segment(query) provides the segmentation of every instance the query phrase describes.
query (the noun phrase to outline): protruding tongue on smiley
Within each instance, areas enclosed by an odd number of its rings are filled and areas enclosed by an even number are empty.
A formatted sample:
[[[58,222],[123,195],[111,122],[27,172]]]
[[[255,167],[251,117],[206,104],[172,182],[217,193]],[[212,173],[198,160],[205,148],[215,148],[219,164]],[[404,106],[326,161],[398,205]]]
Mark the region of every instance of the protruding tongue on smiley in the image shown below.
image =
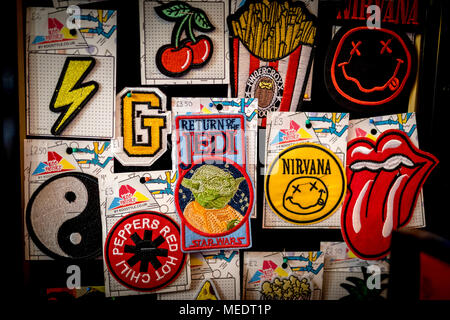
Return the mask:
[[[358,138],[351,141],[348,148],[348,161],[347,174],[349,191],[344,203],[341,221],[342,231],[345,241],[354,254],[363,259],[380,259],[388,254],[390,247],[392,232],[408,223],[412,216],[419,192],[426,179],[438,161],[433,155],[422,151],[415,147],[404,132],[396,130],[390,130],[381,134],[375,144],[367,138]]]
[[[390,81],[389,85],[389,89],[392,91],[394,91],[398,89],[399,85],[399,83],[400,83],[398,78],[396,77],[395,77]]]

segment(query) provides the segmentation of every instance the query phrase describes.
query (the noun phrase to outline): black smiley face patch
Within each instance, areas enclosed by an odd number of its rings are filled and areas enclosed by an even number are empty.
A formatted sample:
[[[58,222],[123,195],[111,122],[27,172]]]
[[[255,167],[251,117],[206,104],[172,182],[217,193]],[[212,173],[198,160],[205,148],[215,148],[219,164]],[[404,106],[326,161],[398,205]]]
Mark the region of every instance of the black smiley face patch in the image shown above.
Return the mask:
[[[377,110],[384,106],[395,104],[403,94],[408,92],[415,77],[416,69],[416,54],[410,39],[404,35],[388,29],[370,29],[366,27],[347,28],[343,27],[335,35],[325,61],[325,83],[328,91],[333,99],[344,108],[363,112]]]

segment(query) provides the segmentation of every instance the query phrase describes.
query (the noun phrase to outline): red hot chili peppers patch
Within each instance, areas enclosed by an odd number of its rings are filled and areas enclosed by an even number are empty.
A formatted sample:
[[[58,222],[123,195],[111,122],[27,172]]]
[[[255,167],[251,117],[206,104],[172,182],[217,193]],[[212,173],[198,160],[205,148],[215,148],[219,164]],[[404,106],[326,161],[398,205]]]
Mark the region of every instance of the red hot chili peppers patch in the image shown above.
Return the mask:
[[[185,254],[181,251],[180,232],[179,226],[171,218],[159,213],[148,211],[141,211],[125,216],[112,227],[105,242],[105,261],[110,272],[118,282],[127,287],[134,290],[148,292],[160,289],[168,285],[177,278],[185,263]]]
[[[416,69],[416,53],[410,39],[404,35],[388,29],[370,29],[364,26],[350,29],[343,26],[335,35],[327,55],[325,63],[325,84],[329,93],[338,104],[347,109],[356,110],[360,112],[378,110],[383,105],[390,105],[397,103],[402,94],[408,92],[415,77]]]
[[[419,192],[428,176],[438,163],[437,159],[432,155],[416,148],[404,132],[397,130],[388,130],[381,134],[375,142],[367,138],[356,138],[349,142],[347,153],[347,173],[348,189],[341,216],[341,226],[343,236],[348,246],[354,254],[363,259],[380,259],[389,254],[392,232],[408,224],[413,214]]]

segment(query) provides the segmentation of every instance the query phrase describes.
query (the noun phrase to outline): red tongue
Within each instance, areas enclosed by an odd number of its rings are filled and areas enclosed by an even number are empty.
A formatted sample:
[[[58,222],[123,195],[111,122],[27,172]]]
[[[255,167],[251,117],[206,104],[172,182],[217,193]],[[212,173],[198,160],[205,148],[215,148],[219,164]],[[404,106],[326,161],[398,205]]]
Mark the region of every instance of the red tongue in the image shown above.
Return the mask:
[[[385,210],[384,200],[389,193],[389,189],[396,177],[396,173],[383,171],[379,172],[360,171],[352,174],[349,185],[352,192],[351,197],[346,203],[347,207],[342,210],[345,215],[344,219],[347,235],[351,240],[346,242],[352,245],[351,250],[356,254],[363,252],[365,256],[378,256],[379,253],[388,250],[390,246],[390,237],[384,237],[382,232],[386,213]]]
[[[390,83],[389,84],[389,88],[391,91],[395,91],[399,86],[399,82],[400,83],[398,78],[394,77]]]
[[[401,209],[400,205],[407,207],[413,207],[415,199],[413,194],[415,190],[408,190],[408,185],[412,186],[410,179],[416,170],[403,168],[393,171],[381,171],[377,172],[363,171],[352,173],[349,184],[352,191],[343,211],[345,215],[344,219],[347,235],[351,240],[352,247],[352,251],[356,253],[363,252],[366,259],[370,259],[372,256],[378,258],[381,253],[385,254],[389,251],[390,247],[392,231],[397,229],[399,225],[406,222],[407,214]]]
[[[405,133],[395,130],[389,130],[380,135],[375,145],[370,140],[362,138],[354,139],[348,149],[349,158],[347,167],[348,191],[342,208],[341,225],[343,237],[351,251],[361,259],[380,259],[387,255],[390,249],[392,232],[406,225],[412,217],[418,196],[424,182],[433,168],[437,165],[438,161],[433,155],[420,150],[413,145]],[[392,162],[398,160],[403,162]]]

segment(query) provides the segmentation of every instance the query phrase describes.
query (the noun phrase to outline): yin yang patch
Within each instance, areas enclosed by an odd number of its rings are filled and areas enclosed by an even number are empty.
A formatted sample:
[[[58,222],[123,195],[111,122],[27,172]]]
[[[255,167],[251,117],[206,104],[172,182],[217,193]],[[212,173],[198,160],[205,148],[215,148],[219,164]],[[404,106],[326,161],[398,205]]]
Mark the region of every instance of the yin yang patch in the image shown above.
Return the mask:
[[[38,187],[29,200],[26,211],[26,223],[29,235],[38,248],[49,257],[60,260],[65,259],[73,260],[94,258],[101,254],[102,242],[101,220],[99,199],[98,182],[96,178],[87,174],[78,172],[71,172],[54,176]]]

